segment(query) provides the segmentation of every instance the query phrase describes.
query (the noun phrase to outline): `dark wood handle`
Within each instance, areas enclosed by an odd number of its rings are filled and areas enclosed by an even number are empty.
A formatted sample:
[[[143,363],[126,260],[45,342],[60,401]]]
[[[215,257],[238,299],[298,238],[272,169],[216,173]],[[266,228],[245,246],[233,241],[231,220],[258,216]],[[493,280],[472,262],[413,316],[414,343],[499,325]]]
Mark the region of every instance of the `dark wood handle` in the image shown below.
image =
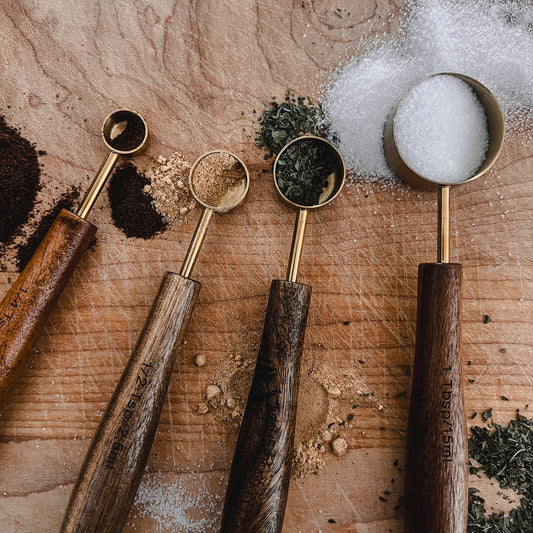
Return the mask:
[[[10,385],[22,371],[25,355],[30,351],[42,328],[56,300],[61,293],[83,253],[93,239],[97,228],[89,222],[63,209],[54,222],[27,265],[0,303],[0,396],[4,395]]]
[[[405,524],[407,533],[466,533],[467,511],[467,443],[463,393],[462,365],[460,355],[460,305],[462,272],[460,264],[432,263],[420,265],[418,275],[418,300],[416,344],[407,438],[407,453],[405,469]]]
[[[134,351],[129,360],[100,425],[90,446],[70,499],[60,532],[78,532],[119,533],[123,528],[143,474],[153,441],[172,372],[175,352],[181,342],[200,289],[200,283],[167,271]]]
[[[271,532],[281,532],[290,480],[297,401],[299,370],[311,291],[311,286],[275,279],[272,283],[260,348],[255,371],[232,463],[222,519],[222,533]]]

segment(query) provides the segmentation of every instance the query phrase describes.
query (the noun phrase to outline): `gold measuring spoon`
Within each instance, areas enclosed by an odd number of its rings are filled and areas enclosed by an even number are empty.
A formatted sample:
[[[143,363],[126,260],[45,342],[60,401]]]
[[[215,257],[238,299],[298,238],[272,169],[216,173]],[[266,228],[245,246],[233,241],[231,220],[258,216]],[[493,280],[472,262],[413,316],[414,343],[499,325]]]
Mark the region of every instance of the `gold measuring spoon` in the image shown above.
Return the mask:
[[[190,187],[195,199],[206,208],[198,223],[179,274],[166,272],[151,310],[136,346],[126,366],[101,423],[96,432],[73,490],[61,528],[61,533],[76,532],[119,533],[123,528],[143,474],[154,437],[171,376],[176,350],[180,345],[200,290],[200,283],[189,278],[195,264],[214,212],[224,213],[234,209],[244,201],[249,187],[248,171],[240,159],[228,152],[216,151],[203,155],[192,166],[189,177]],[[236,168],[242,168],[243,176],[213,205],[209,205],[198,187],[197,168],[206,157],[223,154],[234,159]]]
[[[449,242],[449,199],[450,183],[432,180],[418,173],[406,163],[398,148],[394,124],[396,112],[416,83],[402,98],[386,123],[384,137],[384,151],[389,164],[398,177],[416,189],[438,192],[438,232],[437,263],[420,263],[418,271],[418,301],[416,343],[407,437],[404,507],[406,532],[465,533],[467,528],[467,441],[463,394],[462,363],[460,353],[460,307],[462,268],[459,263],[450,263]],[[443,73],[434,76],[454,76],[470,86],[484,108],[488,124],[489,143],[484,160],[474,175],[456,184],[472,181],[486,172],[496,160],[502,147],[504,134],[504,120],[498,102],[489,90],[473,78],[455,73]]]
[[[103,123],[102,135],[109,152],[92,183],[76,215],[63,208],[25,268],[0,303],[0,395],[3,395],[22,370],[22,362],[32,347],[46,321],[55,301],[61,293],[85,250],[93,239],[97,229],[86,218],[112,170],[119,156],[133,156],[143,151],[148,143],[148,129],[142,117],[132,111],[123,109],[110,114]],[[140,132],[136,145],[127,150],[119,150],[113,146],[132,120],[144,131],[144,135]]]
[[[298,138],[286,145],[276,158],[273,172],[276,189],[282,200],[298,211],[293,237],[286,280],[273,280],[271,287],[262,337],[254,375],[234,454],[224,506],[221,531],[225,533],[266,532],[281,532],[289,487],[296,414],[299,371],[311,290],[310,286],[296,282],[301,255],[308,212],[326,205],[339,194],[345,179],[345,166],[341,155],[331,143],[319,137],[306,136]],[[315,205],[303,205],[295,203],[285,196],[278,185],[279,166],[287,150],[298,145],[307,148],[307,143],[317,143],[325,149],[333,162],[333,171],[328,178],[328,184]]]

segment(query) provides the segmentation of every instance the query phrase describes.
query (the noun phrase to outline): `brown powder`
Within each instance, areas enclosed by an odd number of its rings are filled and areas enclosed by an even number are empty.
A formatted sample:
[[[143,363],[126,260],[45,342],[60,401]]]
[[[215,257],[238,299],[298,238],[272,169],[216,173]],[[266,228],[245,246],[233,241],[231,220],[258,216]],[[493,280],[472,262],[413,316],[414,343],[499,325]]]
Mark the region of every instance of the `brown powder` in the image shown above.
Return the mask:
[[[143,121],[138,115],[134,114],[129,118],[123,131],[114,138],[109,141],[110,145],[117,150],[124,151],[130,151],[140,146],[146,134],[146,130]]]
[[[144,192],[152,197],[154,207],[163,217],[168,224],[180,224],[187,221],[191,212],[196,204],[188,186],[188,182],[191,165],[180,153],[176,152],[169,159],[159,155],[157,163],[146,171],[146,178],[151,182],[144,187]]]
[[[200,160],[195,169],[193,177],[193,184],[194,190],[198,198],[207,205],[215,207],[220,205],[220,202],[227,193],[238,186],[246,177],[245,170],[242,165],[235,157],[230,154],[222,152],[217,152],[205,156]]]

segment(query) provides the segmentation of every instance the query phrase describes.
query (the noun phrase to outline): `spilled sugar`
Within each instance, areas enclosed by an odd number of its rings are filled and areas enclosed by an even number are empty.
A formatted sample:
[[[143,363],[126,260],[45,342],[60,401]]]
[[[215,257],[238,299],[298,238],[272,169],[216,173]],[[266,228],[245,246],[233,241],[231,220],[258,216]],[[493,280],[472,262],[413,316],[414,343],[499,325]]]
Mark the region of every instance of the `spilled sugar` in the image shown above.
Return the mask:
[[[459,183],[472,177],[483,162],[488,145],[487,121],[484,109],[479,100],[469,85],[460,79],[445,74],[426,79],[412,88],[399,104],[394,121],[394,129],[397,148],[404,161],[415,171],[425,177],[441,183]]]
[[[499,101],[505,116],[507,128],[524,136],[530,136],[528,130],[533,104],[533,3],[529,1],[443,0],[420,0],[408,4],[407,13],[399,35],[380,38],[335,73],[325,95],[323,106],[326,123],[330,123],[330,133],[336,140],[349,168],[365,181],[392,180],[393,174],[386,162],[382,147],[383,128],[389,114],[407,89],[423,77],[442,72],[457,72],[471,76],[489,88]]]

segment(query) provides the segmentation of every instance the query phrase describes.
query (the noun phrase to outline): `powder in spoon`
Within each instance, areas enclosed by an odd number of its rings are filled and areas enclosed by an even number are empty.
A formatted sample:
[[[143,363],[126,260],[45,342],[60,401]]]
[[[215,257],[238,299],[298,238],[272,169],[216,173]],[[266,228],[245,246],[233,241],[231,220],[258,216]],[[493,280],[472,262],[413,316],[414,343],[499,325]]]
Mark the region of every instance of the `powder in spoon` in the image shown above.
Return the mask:
[[[225,203],[224,198],[233,191],[240,189],[246,176],[245,170],[239,160],[230,154],[225,152],[215,152],[205,156],[198,162],[193,174],[193,188],[196,195],[201,201],[210,206],[217,207],[222,207],[221,204]]]
[[[425,79],[413,87],[400,102],[394,120],[394,132],[397,148],[404,161],[415,171],[425,177],[443,183],[459,183],[472,177],[483,163],[488,145],[487,121],[484,109],[471,87],[461,79],[448,75],[440,75]]]
[[[124,151],[130,151],[140,146],[145,136],[146,132],[145,126],[141,118],[136,114],[132,114],[126,123],[124,130],[114,138],[109,141],[110,145],[117,150]]]
[[[21,136],[19,131],[6,123],[4,117],[0,116],[0,228],[0,244],[9,244],[20,232],[22,225],[28,221],[28,217],[34,206],[36,196],[40,188],[40,170],[37,151],[29,141]]]

